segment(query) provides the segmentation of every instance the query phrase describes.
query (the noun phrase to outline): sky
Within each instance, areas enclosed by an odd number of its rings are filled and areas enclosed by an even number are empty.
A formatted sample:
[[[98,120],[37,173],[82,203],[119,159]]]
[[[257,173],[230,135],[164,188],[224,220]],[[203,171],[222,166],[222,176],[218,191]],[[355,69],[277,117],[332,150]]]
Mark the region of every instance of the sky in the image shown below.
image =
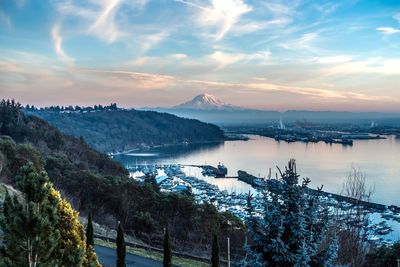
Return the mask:
[[[0,0],[0,98],[14,98],[22,103],[40,106],[55,105],[91,105],[115,102],[124,107],[161,107],[172,106],[188,100],[201,93],[209,93],[228,103],[243,107],[282,111],[291,109],[400,112],[400,0],[343,0],[337,1],[285,0],[114,0]]]

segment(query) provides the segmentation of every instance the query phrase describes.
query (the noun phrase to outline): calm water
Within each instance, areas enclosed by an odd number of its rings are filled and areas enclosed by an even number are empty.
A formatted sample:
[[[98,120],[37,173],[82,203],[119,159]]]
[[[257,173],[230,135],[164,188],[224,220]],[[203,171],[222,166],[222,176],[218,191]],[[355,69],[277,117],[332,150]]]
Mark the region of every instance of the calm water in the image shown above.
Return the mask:
[[[184,164],[208,164],[216,166],[219,162],[223,162],[228,168],[228,176],[237,176],[237,170],[244,170],[254,175],[267,176],[271,167],[273,175],[276,171],[276,166],[283,168],[290,158],[296,158],[298,173],[304,177],[308,177],[312,180],[311,187],[324,186],[324,190],[335,193],[340,193],[344,181],[352,167],[360,168],[365,175],[369,187],[374,188],[372,200],[379,203],[400,205],[400,140],[390,137],[384,140],[369,140],[355,141],[353,146],[343,146],[339,144],[311,143],[304,143],[298,142],[294,143],[278,142],[273,139],[252,135],[250,141],[228,141],[217,144],[208,144],[167,147],[149,150],[142,153],[134,153],[117,156],[116,159],[125,164],[179,163]],[[210,182],[218,185],[222,189],[239,192],[249,192],[249,186],[235,179],[217,179],[209,178]],[[192,173],[193,176],[199,173]]]

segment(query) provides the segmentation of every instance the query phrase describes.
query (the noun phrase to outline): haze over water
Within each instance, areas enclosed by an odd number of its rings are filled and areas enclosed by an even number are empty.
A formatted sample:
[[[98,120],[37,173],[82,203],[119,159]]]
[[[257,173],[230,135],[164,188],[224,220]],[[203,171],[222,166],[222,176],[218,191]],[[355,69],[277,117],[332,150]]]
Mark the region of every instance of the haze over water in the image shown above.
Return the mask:
[[[293,143],[279,142],[269,138],[252,135],[250,141],[227,141],[223,143],[214,145],[210,144],[164,148],[148,151],[143,155],[139,153],[119,156],[115,158],[125,164],[148,163],[153,163],[208,164],[216,166],[219,162],[223,162],[228,168],[228,176],[237,176],[237,170],[244,170],[254,175],[267,176],[271,167],[273,175],[277,172],[276,165],[282,169],[290,158],[296,158],[298,173],[303,177],[309,177],[312,181],[310,186],[314,188],[324,184],[324,190],[333,193],[340,193],[344,181],[353,166],[360,169],[366,176],[367,185],[374,190],[372,200],[379,203],[400,205],[399,189],[400,185],[400,141],[391,136],[384,140],[366,140],[354,141],[354,146],[343,146],[339,144],[307,143],[297,142]],[[206,179],[210,182],[219,185],[221,189],[234,190],[238,192],[249,192],[249,186],[235,179]]]

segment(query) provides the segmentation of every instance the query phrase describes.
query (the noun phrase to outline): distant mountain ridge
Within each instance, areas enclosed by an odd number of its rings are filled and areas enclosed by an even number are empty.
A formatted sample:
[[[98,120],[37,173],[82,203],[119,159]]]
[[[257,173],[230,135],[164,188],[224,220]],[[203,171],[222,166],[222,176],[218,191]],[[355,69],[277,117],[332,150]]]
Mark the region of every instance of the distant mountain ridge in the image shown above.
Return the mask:
[[[239,107],[237,107],[226,103],[220,100],[214,96],[210,94],[203,93],[194,97],[193,99],[184,103],[172,107],[172,109],[184,109],[205,110],[223,110],[242,109]]]
[[[265,125],[278,122],[282,119],[286,123],[290,123],[298,121],[306,121],[316,123],[371,123],[371,121],[390,123],[400,123],[400,113],[361,112],[321,111],[293,110],[282,112],[270,110],[264,110],[245,108],[228,104],[220,100],[216,97],[212,95],[203,93],[194,97],[192,100],[171,107],[161,108],[144,108],[144,110],[151,110],[173,114],[181,117],[194,119],[223,126],[238,125]]]

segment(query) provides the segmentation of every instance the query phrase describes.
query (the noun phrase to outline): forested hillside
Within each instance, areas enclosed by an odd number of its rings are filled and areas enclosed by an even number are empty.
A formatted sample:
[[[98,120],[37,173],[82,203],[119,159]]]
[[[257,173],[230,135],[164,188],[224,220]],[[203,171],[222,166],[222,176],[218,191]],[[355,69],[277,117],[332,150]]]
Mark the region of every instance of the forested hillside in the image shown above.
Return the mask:
[[[181,118],[171,114],[148,111],[127,110],[117,109],[98,109],[84,110],[84,108],[78,107],[71,110],[60,110],[55,108],[51,108],[39,110],[30,108],[25,110],[28,114],[32,114],[42,118],[58,128],[65,133],[71,135],[78,137],[83,137],[90,145],[99,150],[107,152],[120,151],[157,145],[202,142],[218,141],[224,139],[224,133],[220,128],[214,125],[201,122],[197,120]]]
[[[15,178],[18,174],[19,167],[29,161],[38,166],[44,165],[50,179],[58,190],[83,214],[92,211],[95,221],[114,227],[117,221],[122,221],[126,231],[156,246],[162,239],[163,230],[168,224],[174,242],[186,250],[195,249],[199,250],[211,242],[213,232],[218,229],[222,237],[231,236],[233,246],[241,247],[243,243],[243,224],[230,214],[226,213],[218,213],[214,206],[208,204],[196,205],[192,196],[160,192],[158,188],[151,183],[139,183],[130,178],[126,169],[106,155],[91,148],[84,140],[66,135],[40,118],[33,116],[27,116],[22,112],[19,104],[3,100],[0,104],[0,158],[1,167],[0,181],[10,184],[15,184]],[[173,249],[181,249],[176,245]]]

